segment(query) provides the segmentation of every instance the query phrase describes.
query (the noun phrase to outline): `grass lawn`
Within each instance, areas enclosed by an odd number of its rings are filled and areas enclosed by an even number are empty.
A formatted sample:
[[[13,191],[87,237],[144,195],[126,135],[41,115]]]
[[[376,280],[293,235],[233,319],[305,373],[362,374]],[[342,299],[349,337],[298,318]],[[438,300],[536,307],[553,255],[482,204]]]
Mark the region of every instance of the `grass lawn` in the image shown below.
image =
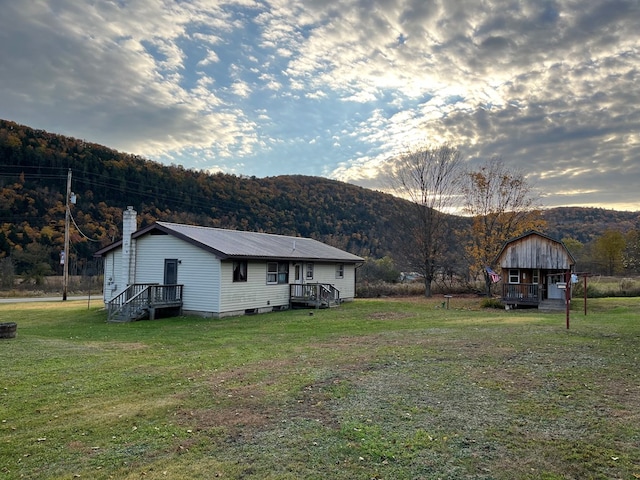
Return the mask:
[[[441,308],[441,299],[390,299],[358,300],[335,309],[316,311],[299,310],[219,320],[188,317],[122,324],[105,324],[106,313],[83,302],[66,302],[0,305],[0,322],[18,322],[17,338],[0,340],[0,478],[181,479],[206,478],[239,479],[640,479],[640,298],[591,299],[586,318],[578,301],[571,315],[571,329],[565,329],[565,313],[541,314],[536,311],[479,310],[479,300],[452,298],[449,310]]]

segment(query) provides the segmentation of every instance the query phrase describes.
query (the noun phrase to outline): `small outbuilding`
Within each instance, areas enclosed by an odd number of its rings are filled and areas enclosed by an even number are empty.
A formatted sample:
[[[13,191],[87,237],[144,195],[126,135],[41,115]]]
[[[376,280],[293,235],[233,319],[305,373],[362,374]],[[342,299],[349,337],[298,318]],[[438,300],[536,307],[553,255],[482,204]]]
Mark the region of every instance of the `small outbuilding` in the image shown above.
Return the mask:
[[[564,244],[560,241],[536,231],[531,231],[505,242],[493,263],[501,270],[502,282],[502,302],[509,307],[525,306],[551,310],[565,308],[567,291],[571,286],[570,277],[575,265],[575,260]]]
[[[316,308],[336,306],[355,297],[355,278],[356,266],[363,262],[362,258],[314,239],[162,222],[157,222],[137,230],[136,212],[130,207],[124,212],[123,239],[99,250],[95,255],[104,259],[104,299],[110,321],[125,321],[184,313],[213,317],[261,313],[301,306]]]

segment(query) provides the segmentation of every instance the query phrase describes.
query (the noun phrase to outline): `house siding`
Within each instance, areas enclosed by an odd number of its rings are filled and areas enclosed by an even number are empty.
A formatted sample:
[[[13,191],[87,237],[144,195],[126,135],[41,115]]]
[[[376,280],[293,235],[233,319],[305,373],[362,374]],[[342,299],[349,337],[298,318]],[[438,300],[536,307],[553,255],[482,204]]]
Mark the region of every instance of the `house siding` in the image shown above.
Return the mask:
[[[221,316],[245,313],[247,311],[264,312],[283,307],[289,307],[290,284],[294,283],[294,264],[303,262],[290,262],[289,269],[289,282],[285,284],[267,284],[267,261],[247,263],[247,282],[233,282],[233,261],[222,261],[221,266],[221,305],[220,312]],[[334,285],[340,292],[341,299],[352,300],[355,295],[355,264],[344,264],[344,278],[340,279],[336,278],[336,263],[324,263],[314,262],[314,278],[309,280],[303,277],[303,283],[324,283]]]
[[[221,302],[221,314],[228,314],[243,313],[247,310],[270,311],[275,307],[288,306],[289,302],[289,289],[288,284],[267,284],[267,261],[249,261],[247,267],[247,282],[233,282],[233,261],[222,261],[221,266],[221,286],[220,290]]]
[[[565,270],[570,268],[571,262],[566,250],[562,244],[537,235],[532,235],[508,245],[502,255],[500,261],[500,266],[504,269],[540,269]]]
[[[117,249],[105,256],[104,263],[103,288],[103,296],[105,303],[112,299],[123,290],[124,286],[119,285],[121,266],[121,249]]]
[[[215,256],[195,246],[169,235],[147,235],[137,239],[136,246],[136,283],[164,283],[164,259],[178,259],[178,284],[184,284],[183,299],[183,311],[188,312],[196,312],[207,315],[212,315],[220,311],[220,295],[216,287],[220,282],[220,260]]]
[[[340,293],[340,298],[343,300],[352,300],[355,296],[355,264],[344,264],[344,278],[336,278],[336,270],[338,263],[322,263],[316,262],[314,265],[314,276],[313,280],[310,280],[306,283],[321,283],[332,284]]]

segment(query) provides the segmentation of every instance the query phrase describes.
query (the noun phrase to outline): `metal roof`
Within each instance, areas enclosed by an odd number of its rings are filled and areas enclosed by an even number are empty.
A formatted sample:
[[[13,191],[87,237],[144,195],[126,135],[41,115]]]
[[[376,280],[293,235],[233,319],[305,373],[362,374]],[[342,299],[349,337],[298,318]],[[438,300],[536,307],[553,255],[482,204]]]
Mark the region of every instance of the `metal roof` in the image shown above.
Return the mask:
[[[332,261],[357,263],[365,260],[360,257],[310,238],[287,236],[198,226],[164,222],[157,222],[135,232],[132,238],[137,238],[153,232],[169,234],[213,253],[221,258],[242,258],[265,259],[298,260]],[[100,256],[112,249],[120,246],[122,242],[117,242],[100,250],[96,255]]]

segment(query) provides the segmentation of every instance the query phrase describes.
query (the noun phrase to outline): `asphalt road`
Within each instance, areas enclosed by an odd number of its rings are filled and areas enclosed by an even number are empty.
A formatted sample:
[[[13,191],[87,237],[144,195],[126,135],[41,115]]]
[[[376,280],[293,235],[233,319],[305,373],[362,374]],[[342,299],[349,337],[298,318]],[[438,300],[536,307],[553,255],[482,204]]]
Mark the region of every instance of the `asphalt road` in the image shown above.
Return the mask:
[[[4,304],[9,303],[20,303],[43,302],[54,302],[58,301],[62,302],[62,296],[57,296],[55,297],[22,297],[0,298],[0,303]],[[98,294],[90,297],[88,296],[68,296],[66,301],[85,300],[97,301],[102,302],[102,294]]]

